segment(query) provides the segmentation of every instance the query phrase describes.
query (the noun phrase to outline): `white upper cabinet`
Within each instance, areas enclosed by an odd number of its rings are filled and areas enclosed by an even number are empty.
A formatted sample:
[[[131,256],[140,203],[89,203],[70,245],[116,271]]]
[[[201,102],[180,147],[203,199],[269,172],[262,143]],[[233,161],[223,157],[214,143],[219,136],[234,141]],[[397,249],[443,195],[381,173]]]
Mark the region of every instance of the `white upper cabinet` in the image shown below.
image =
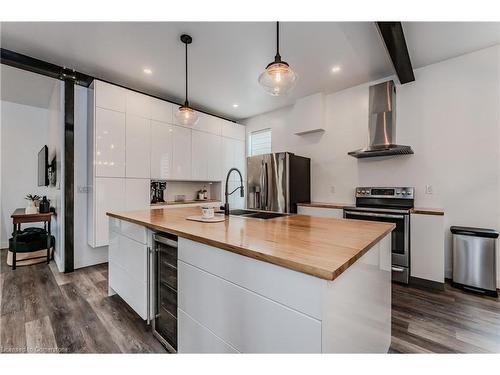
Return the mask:
[[[120,87],[106,83],[101,81],[95,80],[95,103],[97,107],[104,108],[120,112],[125,112],[126,104],[126,90]]]
[[[207,144],[207,138],[210,134],[197,131],[192,131],[192,173],[191,178],[195,180],[206,180],[208,175],[207,166],[208,165],[207,154],[208,149]]]
[[[246,178],[246,167],[245,146],[245,142],[235,139],[227,138],[223,138],[223,169],[222,180],[225,181],[226,176],[229,170],[234,167],[239,169],[243,176],[244,181]],[[237,173],[233,172],[230,177],[230,181],[239,181],[239,177]]]
[[[213,134],[192,130],[192,180],[202,180],[217,181],[221,180],[222,166],[222,142],[221,137]]]
[[[95,119],[95,170],[96,176],[103,177],[125,177],[125,114],[101,108],[96,108]]]
[[[246,130],[245,126],[225,120],[220,120],[222,123],[222,136],[245,141],[245,136]]]
[[[191,179],[191,144],[192,140],[191,133],[192,133],[191,129],[176,126],[172,126],[173,158],[173,174],[172,178],[177,180],[186,179]]]
[[[126,117],[126,177],[143,178],[150,178],[150,160],[151,138],[151,131],[150,120],[135,115],[127,114]]]
[[[151,118],[151,100],[149,96],[132,91],[128,90],[126,92],[126,113],[136,115],[147,119]]]
[[[162,122],[172,124],[173,122],[173,112],[174,104],[155,98],[151,98],[150,104],[151,106],[151,119]]]
[[[197,130],[210,133],[217,135],[221,135],[222,120],[220,118],[202,113],[198,112],[199,116],[199,120],[197,124],[192,127],[193,130]]]
[[[312,95],[297,100],[293,108],[291,117],[292,121],[291,126],[293,133],[297,135],[301,135],[325,130],[325,97],[323,93],[320,93]]]
[[[207,142],[206,145],[207,173],[207,179],[211,181],[217,181],[222,180],[222,156],[223,152],[222,147],[222,137],[212,134],[207,134],[206,138]]]
[[[173,166],[173,125],[168,125],[168,124],[152,120],[151,125],[151,179],[166,179],[173,178],[173,174],[172,170]]]
[[[120,212],[125,210],[125,178],[96,178],[95,181],[94,191],[95,197],[95,237],[94,242],[90,244],[93,247],[108,246],[108,225],[109,219],[105,212]]]

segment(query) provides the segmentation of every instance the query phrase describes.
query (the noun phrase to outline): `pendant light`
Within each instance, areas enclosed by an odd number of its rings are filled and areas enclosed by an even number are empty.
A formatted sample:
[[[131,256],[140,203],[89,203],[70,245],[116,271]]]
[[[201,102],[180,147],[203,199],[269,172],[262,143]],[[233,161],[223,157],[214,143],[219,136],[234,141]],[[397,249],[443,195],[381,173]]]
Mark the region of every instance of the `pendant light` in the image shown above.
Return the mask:
[[[279,52],[279,22],[276,23],[277,51],[275,56],[275,60],[269,64],[267,66],[264,72],[260,75],[258,80],[262,87],[270,94],[274,96],[278,96],[285,95],[291,91],[295,85],[298,75],[290,68],[289,64],[284,61],[282,61]]]
[[[192,44],[192,37],[186,34],[182,34],[180,38],[181,42],[185,44],[185,100],[184,105],[180,106],[177,111],[175,115],[177,122],[185,126],[193,126],[198,122],[199,118],[198,113],[193,109],[189,106],[188,95],[188,44]]]

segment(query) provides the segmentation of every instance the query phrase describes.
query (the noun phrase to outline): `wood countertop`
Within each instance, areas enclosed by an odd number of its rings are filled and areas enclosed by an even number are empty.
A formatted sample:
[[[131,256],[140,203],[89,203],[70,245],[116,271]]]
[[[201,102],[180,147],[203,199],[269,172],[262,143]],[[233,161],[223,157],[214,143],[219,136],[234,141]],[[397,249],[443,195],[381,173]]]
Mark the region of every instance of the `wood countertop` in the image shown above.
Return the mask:
[[[195,207],[172,209],[154,209],[116,213],[107,213],[108,216],[127,221],[158,231],[165,232],[212,246],[328,280],[333,280],[348,268],[374,245],[395,228],[394,224],[387,223],[319,217],[304,215],[292,215],[266,220],[231,216],[223,222],[215,223],[204,223],[186,220],[186,217],[200,214],[200,209]]]
[[[352,203],[338,203],[316,202],[312,202],[308,203],[298,203],[297,206],[309,207],[324,208],[342,209],[348,207],[352,207],[356,204]],[[416,207],[411,210],[411,213],[416,214],[434,215],[443,216],[445,210],[437,208],[420,208]]]
[[[355,205],[352,203],[337,203],[317,202],[310,202],[308,203],[297,203],[297,206],[309,207],[324,208],[342,209],[346,207],[351,207]]]

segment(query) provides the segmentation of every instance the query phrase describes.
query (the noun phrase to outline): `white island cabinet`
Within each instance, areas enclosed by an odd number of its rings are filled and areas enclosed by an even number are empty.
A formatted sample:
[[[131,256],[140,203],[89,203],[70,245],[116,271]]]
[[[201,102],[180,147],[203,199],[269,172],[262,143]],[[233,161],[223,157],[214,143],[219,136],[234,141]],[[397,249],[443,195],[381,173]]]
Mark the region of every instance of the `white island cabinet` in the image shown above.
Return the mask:
[[[358,259],[331,280],[209,245],[179,235],[177,253],[177,352],[182,353],[387,353],[391,340],[391,273],[390,232],[375,240]],[[154,263],[152,259],[152,230],[128,221],[112,218],[110,222],[109,285],[110,293],[116,293],[145,320],[154,316]],[[172,213],[170,223],[178,219],[177,225],[185,225],[183,214]],[[330,219],[332,226],[345,224],[336,219]],[[162,217],[167,214],[165,210],[160,216],[152,213],[145,216]]]

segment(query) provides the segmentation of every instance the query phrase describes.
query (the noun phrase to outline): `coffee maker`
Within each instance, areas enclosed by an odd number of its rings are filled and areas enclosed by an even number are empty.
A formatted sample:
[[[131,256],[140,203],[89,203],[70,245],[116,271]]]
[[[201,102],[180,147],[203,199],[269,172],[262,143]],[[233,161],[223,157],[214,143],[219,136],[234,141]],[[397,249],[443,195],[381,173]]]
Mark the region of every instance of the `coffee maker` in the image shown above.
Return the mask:
[[[166,188],[166,181],[162,180],[151,180],[150,196],[150,200],[151,204],[161,203],[165,202],[164,197],[164,192]]]

